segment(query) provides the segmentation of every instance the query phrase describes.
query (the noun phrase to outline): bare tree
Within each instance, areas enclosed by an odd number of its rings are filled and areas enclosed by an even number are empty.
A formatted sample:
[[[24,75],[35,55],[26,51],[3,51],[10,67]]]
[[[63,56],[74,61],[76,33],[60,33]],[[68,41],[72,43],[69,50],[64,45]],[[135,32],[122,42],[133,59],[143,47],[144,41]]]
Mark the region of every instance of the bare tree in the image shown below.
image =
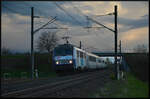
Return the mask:
[[[133,47],[134,52],[141,53],[146,53],[147,52],[147,48],[146,45],[142,44],[143,45],[137,45],[134,49]]]
[[[46,51],[49,53],[51,53],[51,52],[56,45],[57,45],[58,39],[56,33],[57,32],[43,32],[39,38],[37,42],[37,47],[36,45],[37,49],[41,52]]]

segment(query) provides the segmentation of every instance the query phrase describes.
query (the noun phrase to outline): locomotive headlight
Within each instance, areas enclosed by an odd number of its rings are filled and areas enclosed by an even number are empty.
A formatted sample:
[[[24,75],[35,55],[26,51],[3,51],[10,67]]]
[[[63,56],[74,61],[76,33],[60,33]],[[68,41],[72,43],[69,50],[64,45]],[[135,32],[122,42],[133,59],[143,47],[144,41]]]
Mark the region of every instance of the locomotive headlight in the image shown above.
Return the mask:
[[[57,64],[59,64],[58,60],[56,63]]]
[[[72,61],[72,60],[70,60],[69,62],[71,65]]]

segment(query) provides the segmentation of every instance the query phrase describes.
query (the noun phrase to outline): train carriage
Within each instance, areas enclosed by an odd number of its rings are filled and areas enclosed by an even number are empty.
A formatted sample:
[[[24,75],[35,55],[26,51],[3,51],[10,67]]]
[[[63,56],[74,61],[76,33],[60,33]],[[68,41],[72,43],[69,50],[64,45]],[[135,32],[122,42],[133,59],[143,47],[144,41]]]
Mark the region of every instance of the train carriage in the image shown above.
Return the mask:
[[[80,69],[78,68],[83,69],[85,68],[87,64],[86,61],[87,61],[86,58],[86,52],[83,50],[76,47],[74,47],[74,54],[73,52],[74,57],[75,63],[74,62],[75,69]]]

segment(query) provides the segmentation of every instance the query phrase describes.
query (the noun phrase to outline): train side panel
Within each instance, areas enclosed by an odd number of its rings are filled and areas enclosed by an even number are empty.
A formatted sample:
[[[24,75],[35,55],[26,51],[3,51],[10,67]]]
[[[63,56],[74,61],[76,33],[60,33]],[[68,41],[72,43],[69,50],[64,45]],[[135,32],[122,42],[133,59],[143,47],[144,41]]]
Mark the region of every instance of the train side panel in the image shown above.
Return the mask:
[[[86,65],[86,56],[85,52],[77,48],[74,48],[74,54],[76,55],[74,55],[76,62],[75,61],[76,64],[75,69],[82,68],[80,69],[84,69]]]
[[[77,48],[74,48],[75,51],[74,51],[76,63],[76,67],[75,65],[76,69],[79,68],[84,69],[85,67],[89,69],[93,69],[104,68],[107,66],[104,59],[102,59],[102,58],[91,53],[89,53]]]
[[[98,66],[98,68],[102,68],[106,65],[101,58],[98,58],[97,62]]]
[[[96,57],[92,56],[91,54],[87,53],[88,60],[87,58],[88,66],[88,68],[91,69],[96,69],[96,64],[97,66],[96,61]]]

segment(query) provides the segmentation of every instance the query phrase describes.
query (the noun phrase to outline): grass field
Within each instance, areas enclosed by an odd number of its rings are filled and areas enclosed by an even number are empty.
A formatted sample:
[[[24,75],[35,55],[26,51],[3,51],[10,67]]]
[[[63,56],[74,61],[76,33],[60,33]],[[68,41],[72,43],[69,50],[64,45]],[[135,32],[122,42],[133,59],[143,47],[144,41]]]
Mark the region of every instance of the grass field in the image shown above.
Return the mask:
[[[114,80],[111,82],[106,83],[101,89],[100,87],[96,94],[92,95],[92,97],[96,98],[101,97],[116,98],[148,98],[149,96],[149,84],[138,79],[130,73],[127,73],[126,76],[126,80]]]
[[[31,77],[31,59],[30,61],[31,57],[28,55],[8,55],[6,56],[2,56],[2,63],[1,74],[1,78],[5,77],[4,76],[4,74],[6,78],[20,78],[24,77],[29,78]],[[51,58],[49,54],[35,54],[35,68],[39,69],[38,70],[39,75],[40,79],[42,77],[55,77],[57,76],[55,72],[52,69],[52,62]]]
[[[6,71],[1,71],[1,78],[6,78],[6,79],[9,78],[31,78],[31,72],[27,71],[23,70],[25,71],[21,70],[12,70],[14,71],[10,70],[4,70]],[[43,71],[45,70],[41,70],[38,72],[38,76],[39,78],[46,77],[56,77],[57,76],[56,72],[48,70]],[[5,77],[4,76],[5,74]]]

